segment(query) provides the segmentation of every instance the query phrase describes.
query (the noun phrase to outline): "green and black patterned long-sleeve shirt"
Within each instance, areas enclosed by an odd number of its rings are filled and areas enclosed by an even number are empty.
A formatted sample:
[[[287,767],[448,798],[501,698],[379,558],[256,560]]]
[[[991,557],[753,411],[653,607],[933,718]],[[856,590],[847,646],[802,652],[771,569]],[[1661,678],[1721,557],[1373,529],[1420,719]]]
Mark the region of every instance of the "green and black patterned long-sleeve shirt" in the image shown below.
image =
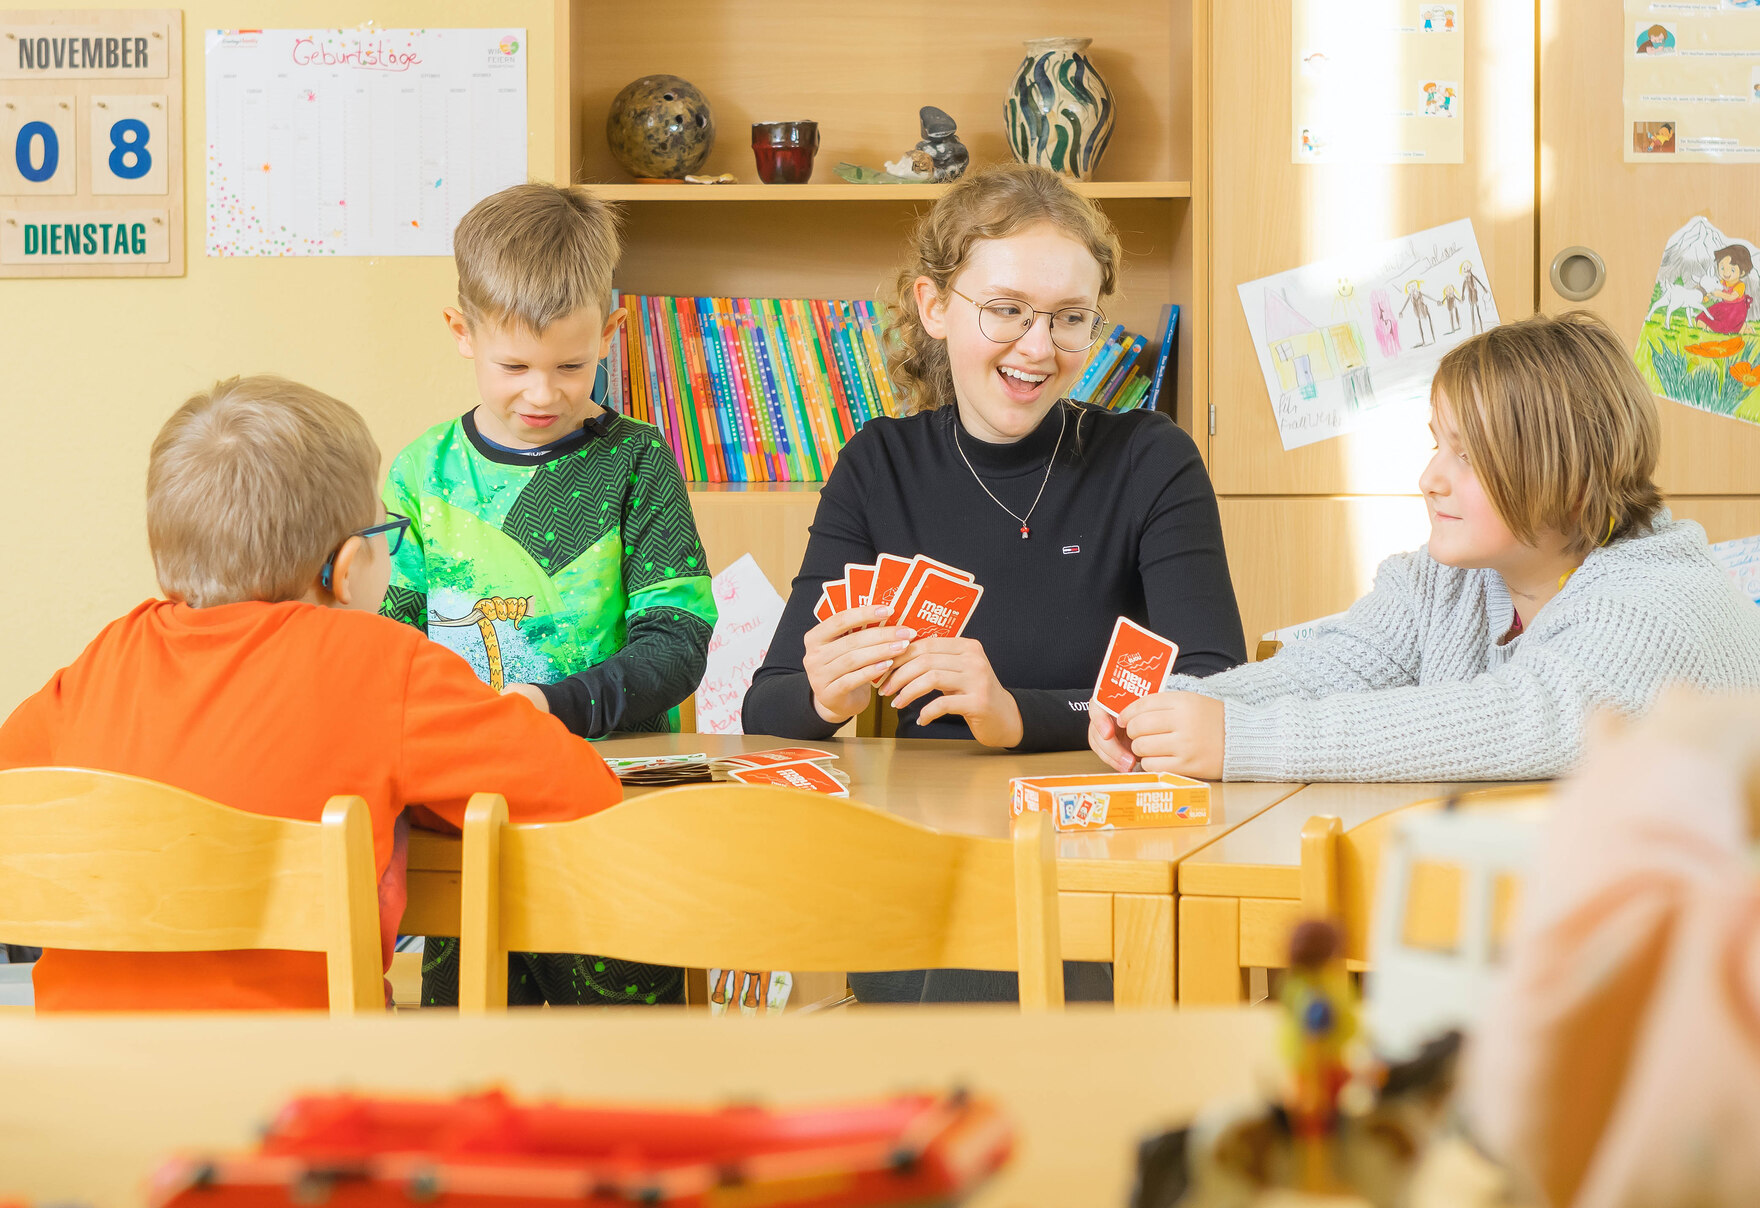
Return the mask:
[[[672,709],[692,693],[700,680],[716,615],[706,561],[677,462],[656,428],[607,411],[569,437],[529,453],[507,449],[483,439],[471,413],[434,427],[401,452],[390,469],[385,506],[414,521],[394,561],[384,613],[418,627],[463,656],[493,686],[523,682],[540,685],[554,714],[576,733],[592,739],[617,730],[670,730]]]

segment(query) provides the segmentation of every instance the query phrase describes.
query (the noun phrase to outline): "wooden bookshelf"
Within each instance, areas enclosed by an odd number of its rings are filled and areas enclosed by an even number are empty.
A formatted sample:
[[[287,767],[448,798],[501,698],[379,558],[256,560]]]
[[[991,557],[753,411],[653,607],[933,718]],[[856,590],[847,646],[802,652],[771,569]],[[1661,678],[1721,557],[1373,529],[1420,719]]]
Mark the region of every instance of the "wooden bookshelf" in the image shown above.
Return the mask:
[[[630,184],[587,181],[597,195],[620,203],[791,202],[850,203],[931,202],[951,187],[946,184],[863,185],[844,183],[809,183],[795,186],[740,183],[715,185],[679,184]],[[1078,191],[1095,199],[1181,199],[1191,197],[1190,181],[1145,181],[1141,182],[1077,182]]]
[[[626,208],[625,252],[615,284],[629,294],[884,298],[902,261],[913,222],[946,185],[849,185],[834,172],[843,160],[877,168],[918,141],[918,107],[934,103],[952,115],[976,165],[1010,160],[1003,123],[1004,99],[1029,37],[1092,37],[1089,55],[1113,91],[1119,116],[1097,180],[1077,186],[1100,202],[1120,230],[1126,253],[1120,292],[1104,305],[1109,321],[1157,339],[1161,306],[1171,301],[1182,306],[1178,379],[1162,403],[1203,445],[1205,377],[1207,271],[1196,252],[1208,244],[1207,60],[1192,49],[1207,37],[1210,0],[1124,0],[1074,13],[1053,0],[1018,0],[1008,5],[901,0],[882,6],[826,6],[818,0],[677,0],[662,13],[609,0],[558,0],[558,25],[567,29],[567,138],[572,175]],[[637,184],[612,159],[602,131],[611,99],[630,80],[658,72],[679,75],[709,97],[718,136],[701,174],[734,173],[736,185]],[[714,570],[751,551],[781,592],[794,576],[817,498],[816,483],[771,487],[692,487],[692,500]],[[748,133],[752,121],[807,118],[819,122],[822,143],[809,184],[775,187],[758,183]]]

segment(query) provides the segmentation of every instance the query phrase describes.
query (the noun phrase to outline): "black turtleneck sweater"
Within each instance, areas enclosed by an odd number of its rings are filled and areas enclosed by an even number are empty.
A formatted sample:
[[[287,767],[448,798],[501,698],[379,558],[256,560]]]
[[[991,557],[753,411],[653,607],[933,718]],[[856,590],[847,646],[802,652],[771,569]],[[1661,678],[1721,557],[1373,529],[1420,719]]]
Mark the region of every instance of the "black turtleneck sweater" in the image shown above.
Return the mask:
[[[985,591],[963,634],[981,643],[1000,683],[1015,696],[1023,721],[1022,750],[1078,749],[1086,745],[1087,706],[1117,616],[1125,615],[1180,645],[1175,671],[1202,677],[1244,662],[1245,644],[1224,550],[1217,503],[1195,445],[1165,414],[1140,410],[1120,413],[1068,402],[1053,408],[1036,430],[1016,444],[987,444],[966,433],[953,406],[900,419],[876,418],[850,440],[823,489],[801,569],[767,655],[743,703],[745,731],[809,740],[828,738],[838,727],[818,716],[803,665],[803,641],[824,581],[843,577],[845,563],[872,563],[880,552],[909,558],[920,553],[972,573]],[[946,716],[919,727],[915,717],[932,693],[900,712],[898,737],[971,738],[963,717]],[[1031,538],[1020,538],[1020,524],[985,494],[974,474],[1016,515],[1025,515],[1043,481],[1044,494],[1030,518]],[[1061,446],[1047,480],[1047,466],[1066,420]]]

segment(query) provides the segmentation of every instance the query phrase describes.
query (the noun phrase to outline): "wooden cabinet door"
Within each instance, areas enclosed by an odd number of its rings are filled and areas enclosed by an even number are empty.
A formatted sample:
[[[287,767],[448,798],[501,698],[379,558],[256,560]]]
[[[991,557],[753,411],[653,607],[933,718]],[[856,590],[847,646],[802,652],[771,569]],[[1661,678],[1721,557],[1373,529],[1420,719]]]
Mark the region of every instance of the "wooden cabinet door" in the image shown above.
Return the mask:
[[[1284,452],[1236,288],[1240,283],[1465,217],[1471,218],[1501,318],[1523,317],[1534,310],[1534,0],[1471,0],[1463,5],[1465,163],[1404,165],[1292,164],[1291,159],[1291,0],[1255,0],[1214,5],[1209,51],[1213,85],[1211,159],[1213,198],[1211,289],[1212,400],[1216,409],[1209,464],[1219,495],[1416,493],[1416,479],[1431,450],[1424,413],[1385,419],[1362,431]],[[1193,425],[1201,433],[1205,418],[1200,408]]]
[[[1721,165],[1624,162],[1623,78],[1630,35],[1621,0],[1542,0],[1540,70],[1541,169],[1539,214],[1542,309],[1555,313],[1580,306],[1595,311],[1610,323],[1629,346],[1635,346],[1649,305],[1666,240],[1696,215],[1703,215],[1728,236],[1760,240],[1760,164]],[[1658,482],[1670,496],[1760,493],[1760,427],[1660,399],[1663,440]],[[1555,291],[1549,267],[1560,252],[1575,247],[1589,248],[1606,263],[1606,279],[1600,291],[1587,301],[1570,301]]]

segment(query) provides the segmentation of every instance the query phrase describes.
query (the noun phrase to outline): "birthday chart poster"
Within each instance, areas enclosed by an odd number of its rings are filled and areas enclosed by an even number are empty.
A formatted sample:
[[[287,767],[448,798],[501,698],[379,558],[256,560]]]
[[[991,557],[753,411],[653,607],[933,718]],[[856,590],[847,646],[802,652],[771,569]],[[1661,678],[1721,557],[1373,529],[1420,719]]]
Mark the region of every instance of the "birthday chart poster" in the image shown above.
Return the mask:
[[[522,29],[267,29],[206,31],[207,247],[208,256],[384,255],[451,255],[451,231],[476,201],[527,178],[526,32]]]

